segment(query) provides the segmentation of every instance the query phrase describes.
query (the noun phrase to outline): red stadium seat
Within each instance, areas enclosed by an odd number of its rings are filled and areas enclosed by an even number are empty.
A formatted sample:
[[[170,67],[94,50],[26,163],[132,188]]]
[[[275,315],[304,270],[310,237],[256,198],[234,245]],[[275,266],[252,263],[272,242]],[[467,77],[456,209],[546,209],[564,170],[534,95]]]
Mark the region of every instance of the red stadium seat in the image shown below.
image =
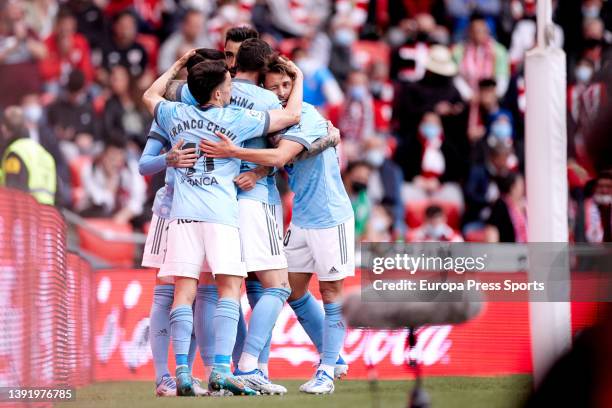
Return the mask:
[[[455,230],[459,229],[460,223],[460,207],[456,203],[452,202],[445,202],[436,200],[431,204],[435,204],[441,207],[446,215],[447,219],[447,224]]]
[[[149,67],[154,73],[157,73],[157,64],[159,49],[159,41],[155,36],[147,34],[138,34],[136,41],[142,45],[145,49],[148,55]]]
[[[385,43],[377,41],[357,41],[352,46],[352,52],[357,63],[362,68],[366,69],[375,61],[383,62],[387,65],[389,65],[390,57],[390,47]]]
[[[84,194],[81,177],[81,173],[83,168],[91,163],[92,158],[88,156],[80,156],[75,159],[69,162],[69,168],[71,177],[72,193],[72,202],[77,203],[81,200]]]
[[[423,200],[424,201],[411,201],[406,203],[405,208],[405,221],[409,228],[418,228],[424,221],[426,208],[430,205],[437,205],[441,207],[447,216],[447,222],[449,226],[456,230],[460,227],[460,207],[455,203],[451,202],[447,202]]]
[[[425,215],[425,210],[430,203],[427,199],[423,201],[410,201],[406,203],[405,208],[405,221],[409,228],[417,228],[422,225]]]
[[[77,227],[80,243],[80,247],[91,254],[118,267],[132,267],[134,260],[136,248],[135,243],[116,242],[104,240],[83,227]],[[132,227],[128,224],[115,224],[111,219],[91,218],[86,220],[89,225],[99,231],[110,231],[129,234],[133,232]]]
[[[475,229],[466,233],[464,236],[466,242],[485,242],[486,238],[485,229]]]

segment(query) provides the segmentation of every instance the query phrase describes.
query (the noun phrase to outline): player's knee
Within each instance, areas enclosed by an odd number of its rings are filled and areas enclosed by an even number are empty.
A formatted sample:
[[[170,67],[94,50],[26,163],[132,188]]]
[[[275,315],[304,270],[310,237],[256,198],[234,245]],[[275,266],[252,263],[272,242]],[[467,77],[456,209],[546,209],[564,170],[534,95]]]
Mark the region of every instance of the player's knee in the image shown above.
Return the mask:
[[[297,286],[299,287],[291,287],[291,292],[288,299],[289,302],[294,301],[300,299],[304,297],[308,291],[308,287],[301,287]]]
[[[340,301],[342,296],[342,284],[341,280],[336,282],[330,282],[320,283],[320,293],[324,304],[334,303]]]

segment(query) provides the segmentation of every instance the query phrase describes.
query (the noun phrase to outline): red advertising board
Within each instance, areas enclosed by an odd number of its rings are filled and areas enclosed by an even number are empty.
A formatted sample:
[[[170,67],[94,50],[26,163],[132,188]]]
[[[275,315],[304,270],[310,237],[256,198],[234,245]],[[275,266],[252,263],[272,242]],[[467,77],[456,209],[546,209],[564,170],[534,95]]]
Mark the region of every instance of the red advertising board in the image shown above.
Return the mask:
[[[530,335],[527,302],[509,302],[505,303],[487,303],[478,317],[471,321],[460,325],[427,326],[419,329],[417,346],[410,352],[422,363],[423,374],[433,376],[489,376],[531,373]],[[149,314],[155,278],[152,270],[103,270],[96,272],[95,363],[95,380],[145,380],[153,378],[153,368],[148,338]],[[406,366],[406,330],[370,330],[348,329],[342,355],[350,364],[349,378],[360,379],[368,377],[368,367],[375,366],[379,378],[391,379],[404,378],[411,375]],[[285,305],[275,327],[271,350],[270,371],[273,378],[306,378],[312,375],[313,365],[319,357],[289,306]],[[575,331],[593,320],[594,304],[572,304],[572,323]],[[358,290],[360,279],[359,273],[345,283],[347,290]],[[242,303],[247,319],[251,311],[244,295]],[[201,376],[203,371],[198,357],[195,368],[195,376]],[[314,284],[311,290],[316,295],[319,291]]]

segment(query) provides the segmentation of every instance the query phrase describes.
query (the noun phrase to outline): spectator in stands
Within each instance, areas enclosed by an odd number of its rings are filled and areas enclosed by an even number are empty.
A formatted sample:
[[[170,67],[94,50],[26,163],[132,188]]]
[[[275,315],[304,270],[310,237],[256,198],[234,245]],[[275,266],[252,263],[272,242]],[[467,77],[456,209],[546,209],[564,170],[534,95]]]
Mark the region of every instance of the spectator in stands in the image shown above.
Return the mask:
[[[319,62],[308,55],[304,49],[300,48],[296,48],[293,52],[292,60],[297,64],[304,74],[304,101],[310,103],[319,108],[341,106],[344,100],[344,95],[332,73],[326,66],[322,66]]]
[[[454,59],[459,66],[459,76],[456,83],[464,100],[468,101],[472,99],[478,88],[479,81],[483,79],[492,78],[496,79],[496,93],[500,98],[504,96],[508,87],[510,75],[508,55],[506,49],[491,36],[491,31],[484,18],[480,15],[472,15],[467,41],[456,45],[453,50]]]
[[[63,9],[58,13],[54,31],[45,42],[48,52],[48,57],[40,63],[40,68],[42,77],[45,82],[46,90],[56,95],[59,94],[61,86],[67,82],[68,76],[73,69],[79,69],[84,75],[87,83],[91,82],[94,76],[94,71],[90,59],[90,50],[88,42],[84,36],[76,32],[76,20],[73,14],[67,9]]]
[[[87,217],[108,217],[117,223],[123,224],[128,223],[143,212],[143,208],[146,197],[146,185],[143,178],[138,171],[138,163],[127,158],[125,141],[112,139],[107,142],[101,154],[90,164],[82,169],[81,178],[84,188],[84,195],[75,207],[80,214]]]
[[[329,68],[337,81],[343,83],[350,79],[351,71],[353,67],[352,49],[351,48],[358,38],[355,28],[351,26],[349,22],[345,21],[340,21],[335,24],[332,30],[330,55],[329,62]]]
[[[68,77],[68,81],[61,95],[48,108],[48,123],[52,128],[63,152],[68,161],[82,153],[90,153],[93,148],[94,141],[99,139],[99,129],[92,102],[88,96],[84,74],[79,70],[73,70]]]
[[[473,162],[480,163],[484,161],[488,142],[490,142],[487,137],[493,134],[508,141],[512,146],[513,126],[512,113],[501,107],[499,98],[496,92],[496,83],[494,79],[484,79],[479,81],[478,90],[470,105],[467,134],[471,147],[471,153],[470,157]]]
[[[29,28],[24,17],[23,2],[19,0],[6,0],[0,4],[0,90],[0,106],[6,106],[12,104],[18,104],[24,95],[34,92],[39,92],[41,87],[41,80],[37,65],[38,61],[43,60],[47,54],[46,48],[34,31]]]
[[[348,161],[357,160],[362,150],[362,145],[365,139],[375,136],[374,121],[374,108],[373,99],[369,89],[368,78],[364,72],[359,70],[354,70],[349,76],[347,83],[347,94],[339,121],[339,128],[343,137],[344,147]]]
[[[486,24],[491,32],[495,32],[496,26],[496,20],[501,10],[502,1],[498,0],[445,0],[448,15],[454,20],[454,31],[453,36],[456,42],[463,38],[464,34],[470,23],[470,18],[474,13],[478,13]]]
[[[138,77],[144,74],[146,70],[148,62],[148,55],[144,47],[135,40],[138,33],[137,20],[135,16],[129,11],[124,11],[115,16],[112,28],[112,35],[102,47],[102,66],[108,74],[114,65],[121,65],[127,68],[131,76]]]
[[[453,181],[452,167],[447,169],[447,162],[451,165],[454,159],[450,156],[456,153],[445,142],[444,130],[439,115],[433,112],[424,114],[418,128],[418,147],[408,160],[415,162],[410,173],[404,176],[411,181],[404,184],[402,188],[402,198],[403,202],[436,200],[442,202],[447,202],[455,204],[461,213],[463,206],[463,195],[459,184]]]
[[[447,218],[442,208],[436,205],[429,205],[425,211],[425,219],[422,226],[408,233],[408,242],[463,242],[463,238],[447,224]]]
[[[19,107],[11,106],[6,109],[3,115],[0,132],[2,137],[2,147],[0,167],[0,185],[21,190],[30,193],[40,204],[55,205],[56,183],[55,161],[51,155],[37,142],[29,137],[29,133],[25,123],[23,110]]]
[[[462,116],[464,109],[464,104],[458,91],[453,83],[453,78],[457,72],[457,68],[447,47],[435,45],[431,47],[427,64],[425,78],[415,83],[401,83],[398,87],[393,109],[393,122],[398,139],[398,149],[395,155],[395,159],[402,168],[406,177],[415,173],[415,162],[410,159],[420,144],[417,131],[421,120],[426,112],[435,112],[441,117],[447,138],[463,155],[467,155],[469,147],[465,146],[465,126]]]
[[[497,185],[497,180],[507,176],[511,171],[511,159],[513,152],[513,148],[503,144],[498,144],[487,150],[487,155],[484,163],[478,164],[474,164],[471,168],[466,182],[464,188],[464,195],[466,203],[466,210],[464,214],[464,234],[473,229],[479,229],[483,227],[482,223],[488,219],[490,212],[490,207],[499,197],[499,189]]]
[[[589,182],[585,188],[587,197],[584,203],[584,233],[587,242],[612,242],[612,170],[601,172],[597,178]]]
[[[363,144],[363,148],[365,160],[371,167],[372,171],[368,183],[367,194],[373,202],[379,204],[384,208],[385,212],[384,218],[391,217],[390,229],[386,232],[392,232],[394,237],[402,237],[405,235],[404,206],[401,195],[401,189],[404,178],[401,170],[397,164],[390,160],[390,150],[387,143],[387,139],[381,136],[377,136],[366,139]],[[376,231],[383,233],[377,227]]]
[[[205,23],[205,16],[198,10],[191,9],[186,12],[184,16],[179,30],[170,36],[161,46],[158,59],[158,67],[159,72],[164,72],[168,70],[173,63],[190,49],[199,48],[211,48],[212,44],[208,39]]]
[[[355,218],[355,237],[357,241],[361,240],[365,231],[370,215],[372,204],[367,192],[368,185],[372,171],[371,165],[364,161],[357,161],[349,163],[343,175],[343,179],[346,191],[351,201]]]
[[[60,8],[58,2],[54,0],[34,0],[24,3],[25,11],[25,17],[27,24],[36,34],[40,39],[45,39],[52,33],[54,26],[54,21],[55,21]]]
[[[149,125],[152,119],[142,104],[139,90],[136,83],[124,66],[116,65],[111,69],[110,82],[110,88],[113,94],[106,103],[103,116],[104,134],[104,139],[120,138],[126,140],[130,149],[137,156],[146,143],[146,136]]]
[[[21,108],[23,112],[24,124],[27,129],[30,138],[38,143],[51,154],[55,162],[57,177],[57,184],[56,205],[63,207],[67,207],[71,205],[71,177],[67,162],[60,149],[56,136],[51,128],[48,124],[44,109],[42,105],[42,97],[38,94],[28,94],[22,99]]]
[[[490,215],[486,221],[485,237],[487,242],[515,242],[522,243],[527,242],[527,221],[525,197],[525,187],[523,177],[519,174],[513,172],[499,179],[498,184],[500,196],[492,206]]]
[[[388,242],[393,241],[394,237],[401,238],[404,236],[392,233],[393,219],[393,215],[391,211],[389,211],[389,207],[381,205],[374,205],[371,210],[371,215],[368,221],[363,237],[363,241],[374,242]]]

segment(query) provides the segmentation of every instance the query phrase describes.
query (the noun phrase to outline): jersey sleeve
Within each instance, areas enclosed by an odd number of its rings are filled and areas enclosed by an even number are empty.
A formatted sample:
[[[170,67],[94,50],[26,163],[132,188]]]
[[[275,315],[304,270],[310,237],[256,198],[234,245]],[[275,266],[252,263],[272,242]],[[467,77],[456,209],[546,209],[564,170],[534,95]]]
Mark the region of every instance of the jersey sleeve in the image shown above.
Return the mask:
[[[158,125],[156,121],[153,121],[150,128],[147,138],[153,139],[158,141],[167,148],[171,147],[171,141],[166,132]]]
[[[311,149],[311,145],[317,138],[307,137],[302,128],[301,123],[299,123],[281,131],[280,135],[281,139],[292,141],[300,144],[307,150]]]
[[[154,112],[154,118],[159,128],[169,134],[169,130],[172,126],[173,121],[177,119],[179,112],[184,109],[185,105],[181,103],[164,100],[159,102],[155,107]]]
[[[197,100],[196,102],[195,98],[190,91],[186,82],[182,83],[177,90],[177,93],[176,100],[190,105],[198,105]]]
[[[261,111],[242,109],[236,109],[237,116],[235,123],[237,123],[237,138],[234,143],[241,143],[247,140],[267,135],[269,127],[270,121],[269,113],[266,111]]]

